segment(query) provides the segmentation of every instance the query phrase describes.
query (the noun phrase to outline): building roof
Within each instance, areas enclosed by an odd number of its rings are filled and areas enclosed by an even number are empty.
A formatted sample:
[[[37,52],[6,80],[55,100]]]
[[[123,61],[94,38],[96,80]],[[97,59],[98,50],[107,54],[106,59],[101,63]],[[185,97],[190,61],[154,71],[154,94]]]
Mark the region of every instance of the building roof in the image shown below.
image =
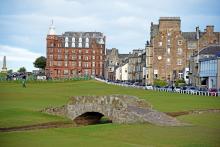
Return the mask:
[[[183,37],[188,41],[197,41],[197,39],[196,32],[182,32]],[[199,32],[199,37],[201,38],[204,34],[204,32]]]
[[[85,37],[92,38],[103,38],[103,36],[104,38],[103,33],[99,32],[74,32],[68,31],[70,32],[64,32],[66,33],[62,34],[62,36],[69,37],[78,37],[87,38]]]
[[[127,58],[129,55],[130,54],[119,54],[119,58]]]
[[[220,45],[211,45],[209,46],[204,48],[198,53],[201,55],[214,55],[219,56],[220,54]]]

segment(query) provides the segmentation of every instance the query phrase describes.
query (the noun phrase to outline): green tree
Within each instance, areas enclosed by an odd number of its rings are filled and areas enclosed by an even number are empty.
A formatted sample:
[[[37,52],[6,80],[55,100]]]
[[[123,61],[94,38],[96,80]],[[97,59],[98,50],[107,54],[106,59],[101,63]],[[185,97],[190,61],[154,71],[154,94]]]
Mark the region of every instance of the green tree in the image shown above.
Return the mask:
[[[154,80],[154,85],[157,86],[161,86],[162,87],[167,85],[167,82],[159,79],[155,79],[157,80]]]
[[[13,72],[13,70],[11,69],[7,71],[8,74],[12,74]]]
[[[38,57],[33,64],[34,64],[34,67],[42,69],[45,69],[46,65],[46,58],[42,56],[40,57]]]
[[[180,86],[185,85],[185,80],[183,79],[179,79],[175,81],[175,86]]]
[[[20,67],[22,68],[19,68],[18,72],[26,72],[26,68],[24,67]]]

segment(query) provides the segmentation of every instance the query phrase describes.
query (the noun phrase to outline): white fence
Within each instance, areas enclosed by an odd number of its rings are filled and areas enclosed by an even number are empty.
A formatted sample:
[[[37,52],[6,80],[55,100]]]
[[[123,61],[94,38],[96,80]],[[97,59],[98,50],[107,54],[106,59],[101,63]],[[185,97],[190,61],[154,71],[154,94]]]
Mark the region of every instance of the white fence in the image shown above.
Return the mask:
[[[218,97],[216,96],[220,97],[220,92],[211,92],[201,91],[183,90],[175,90],[174,88],[174,90],[163,88],[154,88],[150,90],[160,91],[169,92],[173,92],[183,94],[199,95],[204,96],[213,96]],[[101,79],[95,77],[95,80],[106,83],[106,84],[117,85],[117,86],[130,87],[140,89],[145,89],[146,91],[146,87],[144,86],[129,85],[121,83],[108,82],[108,81]]]

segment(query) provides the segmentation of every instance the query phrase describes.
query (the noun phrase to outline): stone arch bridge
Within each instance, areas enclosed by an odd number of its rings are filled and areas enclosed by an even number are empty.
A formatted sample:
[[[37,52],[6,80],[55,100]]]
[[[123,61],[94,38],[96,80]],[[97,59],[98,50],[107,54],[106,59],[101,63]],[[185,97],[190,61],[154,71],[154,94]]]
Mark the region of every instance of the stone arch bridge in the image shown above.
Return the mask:
[[[118,123],[122,124],[124,123],[128,124],[135,123],[145,123],[145,122],[157,125],[164,126],[179,126],[183,124],[173,117],[169,116],[164,113],[153,110],[150,104],[143,100],[138,99],[137,97],[124,95],[111,95],[107,96],[73,96],[65,107],[65,115],[69,118],[74,121],[78,124],[88,124],[95,123],[101,119],[104,115],[106,117],[114,123]]]

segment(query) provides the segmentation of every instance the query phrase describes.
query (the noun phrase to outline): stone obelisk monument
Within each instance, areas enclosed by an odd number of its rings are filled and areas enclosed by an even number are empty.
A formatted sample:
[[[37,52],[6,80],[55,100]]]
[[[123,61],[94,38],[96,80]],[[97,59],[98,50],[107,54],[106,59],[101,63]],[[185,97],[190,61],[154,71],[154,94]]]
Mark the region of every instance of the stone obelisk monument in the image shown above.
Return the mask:
[[[7,73],[6,60],[6,56],[3,57],[3,62],[2,73]]]

